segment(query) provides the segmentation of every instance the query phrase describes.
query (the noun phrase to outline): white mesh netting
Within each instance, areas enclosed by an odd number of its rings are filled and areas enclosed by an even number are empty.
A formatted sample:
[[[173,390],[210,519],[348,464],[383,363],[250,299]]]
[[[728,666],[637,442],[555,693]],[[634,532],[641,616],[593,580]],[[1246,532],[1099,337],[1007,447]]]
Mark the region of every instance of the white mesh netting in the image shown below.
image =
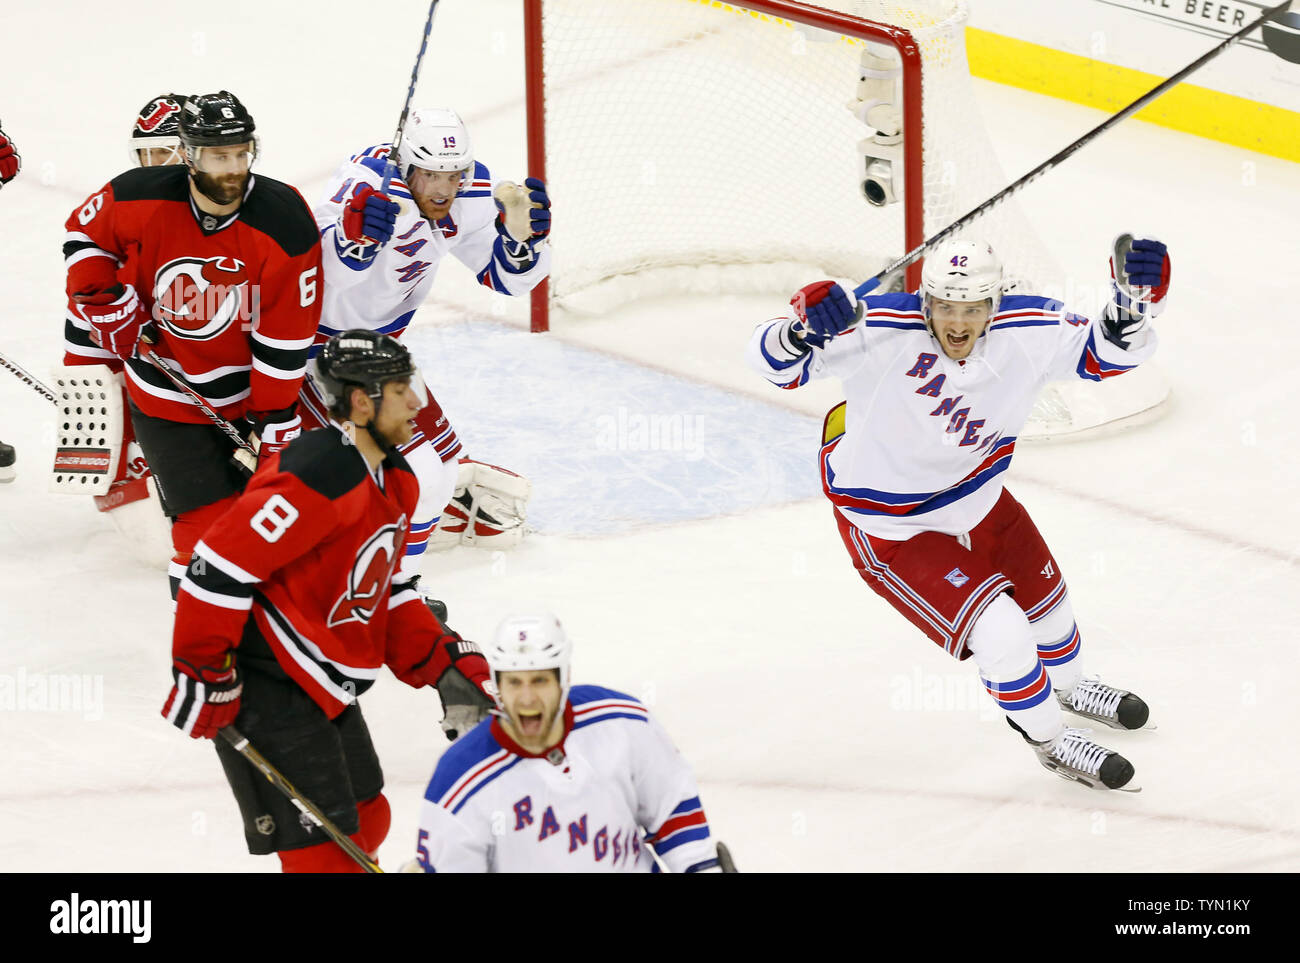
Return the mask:
[[[651,293],[791,291],[819,275],[862,281],[906,251],[903,201],[879,208],[863,199],[863,140],[875,132],[854,114],[863,48],[881,55],[892,48],[767,14],[716,0],[547,0],[542,7],[548,190],[564,215],[553,232],[552,306],[565,314],[594,313]],[[921,50],[925,236],[943,228],[1008,184],[975,103],[965,52],[965,0],[829,0],[821,7],[910,30]],[[1022,290],[1058,294],[1066,280],[1012,199],[996,208],[969,232],[991,243]],[[1069,400],[1056,396],[1036,411],[1031,433],[1072,431]],[[902,196],[902,159],[894,164],[896,191]]]

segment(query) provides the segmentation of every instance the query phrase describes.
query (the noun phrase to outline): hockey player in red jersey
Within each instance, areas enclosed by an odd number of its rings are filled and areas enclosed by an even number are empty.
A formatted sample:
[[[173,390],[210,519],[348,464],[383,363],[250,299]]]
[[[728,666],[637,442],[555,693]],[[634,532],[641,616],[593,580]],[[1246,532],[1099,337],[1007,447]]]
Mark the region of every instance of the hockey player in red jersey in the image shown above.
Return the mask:
[[[148,359],[150,345],[141,343],[141,332],[152,319],[156,352],[216,412],[258,439],[263,460],[280,450],[301,429],[295,404],[319,315],[320,245],[311,212],[294,187],[250,173],[258,149],[253,119],[233,94],[223,91],[186,99],[178,123],[187,165],[135,169],[116,177],[70,214],[64,248],[69,306],[65,331],[69,363],[123,363],[134,431],[157,483],[165,512],[173,521],[173,590],[197,538],[243,488],[248,473],[230,459],[235,444],[211,424],[193,402]]]
[[[490,671],[478,648],[444,626],[408,582],[394,582],[418,498],[418,482],[398,448],[412,436],[411,418],[423,405],[408,350],[389,336],[361,329],[331,338],[317,360],[317,383],[327,394],[335,425],[305,433],[254,476],[245,492],[200,540],[180,588],[173,646],[175,686],[164,707],[164,717],[194,738],[211,738],[231,723],[303,794],[373,857],[388,829],[389,815],[379,764],[356,698],[370,687],[384,664],[411,687],[435,686],[444,704],[443,727],[451,739],[484,719],[492,702],[484,687]],[[297,810],[233,749],[220,740],[216,747],[244,817],[248,847],[255,854],[279,853],[285,871],[324,872],[359,870],[342,849],[299,820]]]

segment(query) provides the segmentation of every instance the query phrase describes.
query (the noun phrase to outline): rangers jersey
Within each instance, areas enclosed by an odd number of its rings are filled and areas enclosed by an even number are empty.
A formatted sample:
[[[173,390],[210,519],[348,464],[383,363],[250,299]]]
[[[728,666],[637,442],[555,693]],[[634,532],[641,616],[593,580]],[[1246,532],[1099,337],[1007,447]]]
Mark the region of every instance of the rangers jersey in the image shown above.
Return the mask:
[[[326,282],[318,346],[340,331],[362,327],[399,337],[430,290],[440,262],[449,253],[474,272],[481,285],[514,296],[530,292],[550,271],[550,249],[545,241],[536,245],[537,258],[520,270],[504,254],[501,236],[495,227],[497,209],[492,194],[495,184],[485,164],[475,162],[473,176],[453,201],[447,216],[433,224],[420,212],[405,182],[394,176],[385,192],[400,205],[393,238],[384,245],[350,242],[338,227],[339,214],[355,193],[367,185],[380,191],[386,170],[393,170],[387,161],[392,144],[380,144],[352,156],[335,173],[314,213],[321,234]]]
[[[1102,325],[1063,310],[1061,302],[1038,296],[1005,295],[985,332],[964,361],[950,360],[926,327],[920,294],[897,293],[866,298],[864,320],[820,349],[798,351],[788,335],[789,316],[758,325],[748,347],[747,358],[753,368],[778,387],[794,389],[820,377],[840,377],[847,402],[843,431],[828,431],[819,458],[824,492],[843,516],[870,536],[901,541],[925,530],[958,536],[971,530],[993,507],[1037,393],[1046,382],[1074,378],[1096,381],[1124,374],[1152,356],[1158,340],[1149,324],[1133,338],[1127,350],[1106,339]]]
[[[282,667],[332,719],[372,685],[384,663],[401,679],[417,688],[424,684],[412,673],[429,659],[439,641],[448,635],[410,583],[393,584],[393,574],[401,560],[419,485],[401,455],[393,453],[372,473],[362,454],[337,426],[305,432],[251,479],[245,492],[199,541],[180,587],[172,655],[196,667],[217,666],[237,645],[250,617]]]
[[[559,748],[540,758],[516,745],[496,719],[487,720],[455,742],[440,759],[421,805],[417,850],[419,865],[427,872],[657,872],[654,854],[673,872],[691,872],[716,867],[716,849],[690,768],[642,703],[622,693],[588,684],[572,687],[565,708],[565,734]]]
[[[216,218],[201,211],[191,197],[187,167],[134,168],[113,179],[68,217],[64,247],[69,302],[65,323],[65,364],[114,363],[117,358],[90,340],[90,327],[70,298],[74,292],[110,289],[115,283],[133,284],[161,335],[155,351],[180,373],[183,381],[229,421],[249,411],[264,412],[286,409],[296,400],[319,319],[320,245],[307,204],[293,187],[268,178],[250,175],[243,203],[235,213]],[[206,423],[192,401],[146,359],[136,355],[124,365],[129,398],[143,413],[177,422]]]

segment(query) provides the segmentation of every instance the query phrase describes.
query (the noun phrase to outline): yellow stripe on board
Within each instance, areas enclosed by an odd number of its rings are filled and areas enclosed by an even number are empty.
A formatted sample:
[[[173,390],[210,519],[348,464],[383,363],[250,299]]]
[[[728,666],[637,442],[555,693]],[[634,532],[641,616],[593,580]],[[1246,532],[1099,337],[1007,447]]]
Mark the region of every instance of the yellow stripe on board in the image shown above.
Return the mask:
[[[1160,83],[1165,78],[967,26],[966,43],[971,75],[1111,112],[1117,111]],[[1300,113],[1183,82],[1133,116],[1148,122],[1300,163]]]

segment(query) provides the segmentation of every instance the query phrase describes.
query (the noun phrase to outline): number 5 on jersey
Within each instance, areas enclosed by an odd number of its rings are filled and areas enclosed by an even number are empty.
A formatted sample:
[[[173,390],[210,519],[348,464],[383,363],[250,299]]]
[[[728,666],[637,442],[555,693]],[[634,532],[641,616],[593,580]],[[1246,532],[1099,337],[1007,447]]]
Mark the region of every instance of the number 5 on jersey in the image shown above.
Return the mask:
[[[299,517],[299,511],[281,495],[277,493],[268,498],[263,506],[250,520],[250,526],[269,543],[277,542]]]

